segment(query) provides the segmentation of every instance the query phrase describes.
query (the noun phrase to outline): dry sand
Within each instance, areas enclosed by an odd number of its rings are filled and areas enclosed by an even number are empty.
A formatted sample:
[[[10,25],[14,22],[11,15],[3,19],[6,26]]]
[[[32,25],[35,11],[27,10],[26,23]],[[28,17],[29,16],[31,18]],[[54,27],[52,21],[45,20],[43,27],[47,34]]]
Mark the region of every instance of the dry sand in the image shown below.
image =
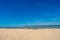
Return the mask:
[[[24,30],[26,29],[0,29],[0,40],[60,40],[60,29],[35,29],[37,30],[30,29]]]

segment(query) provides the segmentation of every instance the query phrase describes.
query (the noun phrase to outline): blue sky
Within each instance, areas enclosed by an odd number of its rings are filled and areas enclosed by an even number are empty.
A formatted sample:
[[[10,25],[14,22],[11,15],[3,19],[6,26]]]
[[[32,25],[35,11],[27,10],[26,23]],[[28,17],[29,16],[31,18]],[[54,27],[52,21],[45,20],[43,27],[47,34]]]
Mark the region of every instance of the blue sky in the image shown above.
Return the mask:
[[[48,23],[53,24],[51,23],[56,24],[54,23],[59,24],[60,22],[60,1],[58,0],[0,0],[0,25],[11,25],[15,24],[13,25],[27,24],[37,24],[41,23],[40,24],[42,23],[45,24],[43,23],[47,24]]]

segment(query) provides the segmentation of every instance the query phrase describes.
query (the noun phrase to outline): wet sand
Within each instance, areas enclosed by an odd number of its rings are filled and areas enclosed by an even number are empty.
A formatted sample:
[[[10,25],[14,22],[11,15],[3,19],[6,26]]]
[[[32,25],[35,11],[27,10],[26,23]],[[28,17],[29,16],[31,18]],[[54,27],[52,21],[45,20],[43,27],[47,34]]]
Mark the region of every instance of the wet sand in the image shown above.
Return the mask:
[[[60,29],[35,29],[37,30],[29,29],[1,29],[0,27],[0,40],[60,40]]]

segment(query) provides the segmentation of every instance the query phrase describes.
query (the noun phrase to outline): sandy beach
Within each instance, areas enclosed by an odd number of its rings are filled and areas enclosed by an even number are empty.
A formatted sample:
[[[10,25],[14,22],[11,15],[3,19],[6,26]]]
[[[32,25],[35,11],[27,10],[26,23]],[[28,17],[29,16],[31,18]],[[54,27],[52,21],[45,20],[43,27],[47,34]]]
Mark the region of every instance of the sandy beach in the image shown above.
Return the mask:
[[[35,29],[37,30],[29,29],[1,29],[0,27],[0,40],[60,40],[60,29]]]

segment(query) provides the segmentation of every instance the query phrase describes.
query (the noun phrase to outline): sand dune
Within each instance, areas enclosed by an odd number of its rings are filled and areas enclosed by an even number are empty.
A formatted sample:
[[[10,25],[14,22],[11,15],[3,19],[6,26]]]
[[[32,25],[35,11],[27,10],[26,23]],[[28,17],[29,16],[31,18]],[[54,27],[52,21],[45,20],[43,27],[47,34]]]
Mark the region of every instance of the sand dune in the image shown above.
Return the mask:
[[[0,29],[0,40],[60,40],[60,29],[35,29],[37,30],[30,29],[24,30],[26,29]]]

